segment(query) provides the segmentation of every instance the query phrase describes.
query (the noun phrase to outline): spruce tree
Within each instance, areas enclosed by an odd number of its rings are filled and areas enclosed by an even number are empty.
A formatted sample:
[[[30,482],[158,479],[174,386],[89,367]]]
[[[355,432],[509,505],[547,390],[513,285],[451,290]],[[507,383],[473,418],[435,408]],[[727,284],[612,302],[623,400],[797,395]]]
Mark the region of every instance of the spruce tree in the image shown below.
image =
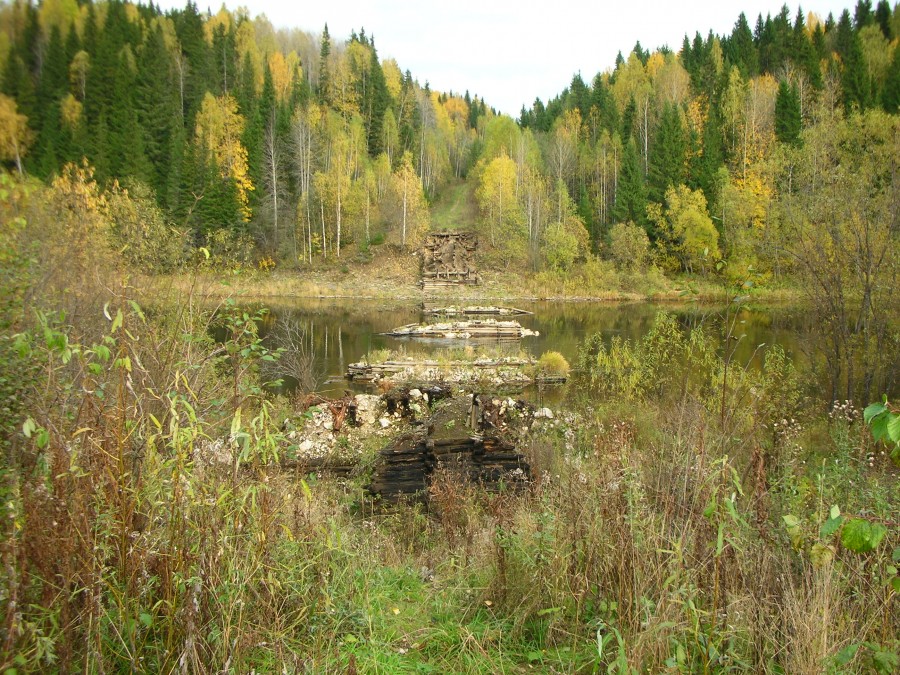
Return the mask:
[[[387,88],[385,77],[373,42],[370,47],[369,84],[367,88],[367,96],[365,102],[365,115],[364,120],[366,124],[368,148],[370,156],[375,157],[381,152],[381,144],[384,114],[390,105],[390,94]]]
[[[823,84],[820,66],[815,47],[808,37],[802,10],[798,9],[793,30],[793,38],[791,50],[792,58],[805,72],[812,87],[820,90]]]
[[[688,183],[691,188],[702,190],[706,196],[708,203],[712,204],[717,196],[717,175],[724,163],[723,140],[721,121],[714,107],[710,112],[703,129],[701,148],[699,153],[692,153],[689,172],[690,178]]]
[[[758,52],[753,40],[753,35],[749,27],[745,14],[741,12],[735,25],[727,45],[726,55],[733,64],[737,65],[743,77],[747,79],[758,75],[759,61]]]
[[[636,118],[637,110],[636,102],[633,95],[626,105],[622,117],[621,135],[623,142],[627,142],[632,137],[635,118]]]
[[[894,37],[891,22],[892,14],[890,5],[888,0],[880,0],[875,11],[875,20],[881,29],[886,40],[891,41]]]
[[[681,184],[685,180],[687,140],[679,112],[674,104],[665,103],[649,158],[648,195],[650,200],[661,203],[667,188]]]
[[[173,66],[170,54],[166,49],[161,28],[157,28],[149,33],[140,53],[135,89],[136,108],[145,151],[150,167],[148,181],[155,193],[160,204],[165,204],[168,181],[167,173],[173,169],[171,144],[176,124],[180,124],[180,114],[176,82],[172,81]]]
[[[866,26],[874,22],[875,17],[873,13],[871,0],[858,0],[854,14],[854,24],[857,31]]]
[[[600,115],[601,126],[612,134],[619,129],[619,119],[618,110],[609,88],[604,80],[602,74],[598,74],[594,79],[591,95],[591,105],[597,108]]]
[[[891,66],[882,91],[882,105],[885,111],[892,114],[896,114],[900,113],[900,47],[895,47]]]
[[[782,80],[779,85],[775,105],[775,130],[776,138],[782,143],[790,145],[799,145],[802,125],[801,118],[801,109],[799,96],[796,86],[789,84],[786,80]]]
[[[629,221],[646,226],[646,214],[647,198],[641,159],[633,139],[629,139],[624,149],[619,171],[618,183],[613,212],[614,219],[618,222],[625,222]]]
[[[836,50],[840,56],[842,63],[841,80],[845,109],[849,112],[853,107],[857,106],[861,109],[868,107],[870,101],[871,87],[869,75],[866,67],[858,34],[852,27],[848,11],[844,9],[837,26],[837,32],[835,44]]]
[[[331,50],[329,33],[327,24],[326,22],[321,38],[318,79],[316,92],[318,99],[321,104],[327,103],[330,99],[330,75],[328,65]]]

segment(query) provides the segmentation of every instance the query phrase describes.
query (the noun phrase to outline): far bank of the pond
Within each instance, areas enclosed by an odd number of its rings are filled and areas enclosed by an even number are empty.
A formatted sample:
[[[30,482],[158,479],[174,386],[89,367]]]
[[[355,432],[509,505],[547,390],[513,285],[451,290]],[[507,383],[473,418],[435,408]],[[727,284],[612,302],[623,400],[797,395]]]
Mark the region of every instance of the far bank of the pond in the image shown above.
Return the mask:
[[[359,266],[312,268],[307,270],[279,270],[268,272],[249,270],[216,271],[202,269],[181,273],[142,278],[137,285],[152,294],[155,289],[172,289],[183,295],[189,294],[216,299],[235,297],[264,300],[307,299],[354,299],[365,300],[430,301],[454,303],[479,301],[509,301],[624,302],[667,302],[682,303],[688,301],[722,303],[734,297],[734,291],[707,279],[655,277],[651,288],[642,289],[640,281],[630,283],[628,288],[569,284],[547,285],[539,275],[494,272],[482,274],[482,282],[476,286],[462,286],[448,291],[424,294],[420,286],[414,260],[407,267],[385,266]],[[804,295],[798,287],[786,284],[756,287],[752,295],[752,302],[775,305],[804,303]],[[660,287],[659,278],[664,280],[664,287]]]

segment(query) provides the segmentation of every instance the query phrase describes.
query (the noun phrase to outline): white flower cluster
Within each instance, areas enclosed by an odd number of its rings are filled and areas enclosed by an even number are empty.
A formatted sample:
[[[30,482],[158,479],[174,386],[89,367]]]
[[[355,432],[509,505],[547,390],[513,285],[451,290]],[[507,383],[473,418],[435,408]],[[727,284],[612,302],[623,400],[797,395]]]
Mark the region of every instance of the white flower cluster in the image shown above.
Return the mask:
[[[829,413],[829,418],[833,421],[840,421],[848,423],[852,423],[861,418],[861,413],[853,404],[851,400],[844,400],[843,402],[835,400]]]

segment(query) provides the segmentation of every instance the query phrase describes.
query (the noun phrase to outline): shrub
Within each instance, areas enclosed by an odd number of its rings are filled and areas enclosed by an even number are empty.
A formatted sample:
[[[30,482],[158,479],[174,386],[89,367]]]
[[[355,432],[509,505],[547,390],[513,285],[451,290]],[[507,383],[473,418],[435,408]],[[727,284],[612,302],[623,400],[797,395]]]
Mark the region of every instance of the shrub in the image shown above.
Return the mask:
[[[613,261],[619,270],[633,272],[645,270],[649,261],[650,241],[644,229],[631,222],[614,224],[610,232],[610,241],[609,250]]]
[[[567,376],[570,370],[570,365],[563,355],[555,351],[547,351],[542,354],[538,362],[539,370],[548,375],[559,376]]]
[[[184,259],[188,243],[187,233],[179,230],[165,221],[164,215],[154,201],[150,188],[137,182],[128,190],[115,183],[108,196],[109,215],[116,246],[130,262],[149,272],[167,272],[177,267]]]

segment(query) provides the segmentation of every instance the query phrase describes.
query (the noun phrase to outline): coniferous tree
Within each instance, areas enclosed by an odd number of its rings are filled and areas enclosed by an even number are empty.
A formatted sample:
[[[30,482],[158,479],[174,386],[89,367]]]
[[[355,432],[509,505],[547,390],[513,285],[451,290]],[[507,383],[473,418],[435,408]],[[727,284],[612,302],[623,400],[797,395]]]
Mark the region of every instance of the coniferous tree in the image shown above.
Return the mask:
[[[806,28],[802,10],[798,9],[794,24],[791,50],[792,58],[804,71],[812,87],[820,90],[822,86],[822,76],[818,58],[815,47],[807,36]]]
[[[176,33],[181,49],[181,54],[176,65],[176,83],[181,101],[185,128],[193,129],[195,117],[199,109],[206,91],[212,86],[210,82],[210,50],[204,32],[203,18],[199,13],[193,0],[189,0],[184,10],[173,12]]]
[[[858,0],[854,14],[854,25],[857,31],[866,26],[874,22],[875,17],[872,10],[872,4],[871,0]]]
[[[668,188],[683,183],[685,179],[687,140],[679,112],[675,105],[666,102],[657,129],[655,141],[651,148],[649,161],[648,196],[651,201],[661,203]]]
[[[858,34],[853,28],[850,21],[849,13],[846,9],[842,14],[838,23],[835,47],[842,61],[841,80],[845,108],[849,111],[855,106],[864,109],[869,105],[871,88],[870,79],[866,67]]]
[[[713,203],[718,199],[717,188],[717,178],[720,170],[724,164],[723,137],[720,117],[715,109],[711,109],[709,116],[703,129],[701,148],[699,153],[693,152],[690,164],[690,177],[688,183],[691,188],[703,190],[709,204]]]
[[[634,97],[632,96],[624,109],[622,117],[621,135],[623,143],[628,141],[632,137],[635,119],[637,114],[637,106]]]
[[[369,83],[367,89],[367,96],[364,102],[364,107],[368,146],[370,156],[375,157],[381,152],[381,144],[384,115],[391,103],[384,75],[374,43],[370,45]]]
[[[759,62],[757,48],[753,40],[753,35],[749,27],[745,14],[741,12],[728,42],[726,55],[733,64],[737,65],[744,79],[755,76],[758,72]]]
[[[891,66],[882,91],[882,105],[885,111],[892,114],[896,114],[900,113],[900,47],[895,47]]]
[[[591,95],[591,105],[597,108],[599,113],[602,127],[612,133],[616,131],[619,127],[619,114],[614,100],[602,75],[598,74],[594,79]]]
[[[789,84],[786,80],[782,80],[779,85],[775,105],[775,130],[776,138],[782,143],[793,145],[798,145],[800,140],[801,125],[801,111],[799,95],[796,86]]]
[[[129,49],[125,49],[120,58],[113,86],[113,103],[109,110],[108,124],[109,172],[108,177],[123,178],[131,176],[146,183],[152,179],[152,171],[145,155],[143,142],[144,136],[139,120],[135,98],[136,86],[135,60]]]
[[[880,0],[875,11],[875,20],[881,29],[886,40],[891,41],[894,37],[891,22],[892,14],[890,4],[887,0]]]
[[[622,158],[613,213],[616,222],[625,222],[630,221],[644,226],[647,222],[646,217],[647,197],[641,159],[633,139],[629,139],[625,146]]]
[[[176,98],[176,88],[173,80],[174,66],[165,45],[161,29],[157,27],[148,36],[141,50],[135,87],[136,106],[139,124],[142,132],[144,147],[150,167],[148,181],[161,204],[166,202],[169,182],[166,174],[173,169],[172,158],[172,142],[176,125],[180,124],[179,104]]]
[[[330,98],[330,76],[328,63],[331,51],[330,38],[327,24],[326,22],[321,38],[321,42],[319,58],[319,67],[316,93],[320,104],[324,104],[328,102]]]

